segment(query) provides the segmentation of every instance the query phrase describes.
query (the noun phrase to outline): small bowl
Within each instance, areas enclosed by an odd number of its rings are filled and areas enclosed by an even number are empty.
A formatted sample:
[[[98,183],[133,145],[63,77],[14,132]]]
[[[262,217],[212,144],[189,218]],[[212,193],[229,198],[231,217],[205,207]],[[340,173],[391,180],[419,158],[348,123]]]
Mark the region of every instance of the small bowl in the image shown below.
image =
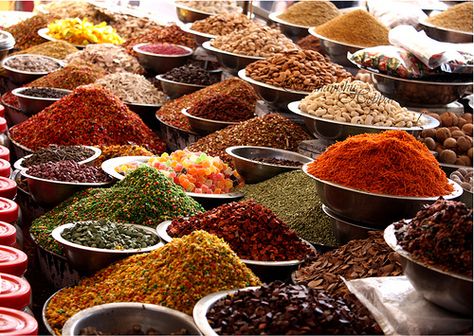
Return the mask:
[[[164,245],[160,240],[157,244],[145,248],[122,250],[117,250],[89,247],[71,242],[62,237],[62,233],[64,229],[74,227],[75,223],[67,223],[69,224],[64,224],[54,229],[51,234],[54,239],[63,247],[66,257],[73,267],[78,270],[89,274],[97,271],[120,259],[136,254],[150,252]],[[153,228],[135,224],[125,224],[145,230],[149,233],[158,236]]]
[[[202,136],[195,132],[179,128],[164,121],[155,113],[155,117],[159,125],[160,133],[167,146],[168,150],[173,151],[184,148],[195,142],[199,140]]]
[[[50,41],[65,41],[64,40],[57,39],[49,35],[49,29],[47,28],[42,28],[38,30],[37,34],[44,39]],[[86,47],[88,45],[85,45],[71,44],[78,49],[82,49]],[[65,42],[71,43],[67,41],[66,41]],[[88,44],[92,44],[94,43],[90,43]]]
[[[188,83],[173,81],[165,78],[161,75],[156,75],[156,79],[160,81],[163,92],[172,99],[178,98],[184,95],[192,93],[206,87],[205,85],[190,84]]]
[[[464,203],[464,204],[470,208],[474,207],[473,206],[473,192],[471,191],[469,191],[463,188],[463,192],[461,196],[457,200]],[[449,177],[451,180],[453,172],[460,168],[471,168],[469,167],[461,166],[457,166],[457,169],[454,170],[449,173],[447,171],[446,173]],[[442,165],[444,164],[439,164]],[[453,166],[455,165],[450,165]]]
[[[169,71],[174,68],[179,67],[185,64],[187,60],[191,57],[193,53],[193,49],[188,47],[179,45],[181,47],[185,49],[188,53],[181,55],[163,55],[155,54],[141,50],[140,47],[150,44],[151,43],[141,43],[134,46],[133,50],[137,53],[140,64],[147,69],[157,74],[161,74]]]
[[[396,252],[400,255],[401,262],[404,273],[417,292],[421,294],[425,299],[448,310],[464,315],[472,316],[473,310],[473,279],[465,276],[442,270],[434,266],[428,265],[413,258],[410,253],[404,250],[398,243],[395,233],[395,228],[393,224],[384,229],[384,238],[387,244]]]
[[[24,157],[33,153],[33,150],[30,149],[20,144],[11,138],[9,134],[8,135],[9,140],[13,147],[13,151],[17,159],[20,159]]]
[[[239,124],[239,122],[222,121],[207,119],[195,116],[188,113],[186,109],[182,109],[182,114],[187,117],[192,129],[199,134],[206,135],[227,127],[233,125]]]
[[[34,201],[40,205],[46,207],[53,207],[61,203],[74,194],[74,193],[83,189],[95,187],[104,187],[110,185],[112,181],[108,182],[92,183],[81,183],[56,181],[40,178],[29,175],[26,170],[21,170],[22,175],[27,178],[28,187]]]
[[[10,80],[17,84],[22,84],[31,82],[36,79],[45,75],[53,71],[34,72],[24,71],[9,67],[6,64],[10,59],[15,58],[19,58],[27,56],[38,57],[49,59],[55,62],[59,65],[59,68],[52,71],[57,70],[64,66],[64,62],[54,58],[46,56],[41,55],[29,54],[21,54],[9,56],[3,59],[0,65],[5,69],[8,76]]]
[[[365,47],[348,44],[332,40],[325,37],[316,33],[314,27],[308,29],[308,32],[312,35],[316,37],[320,40],[320,45],[325,55],[329,57],[331,61],[342,66],[350,68],[354,68],[355,67],[353,63],[349,61],[347,57],[348,53],[352,54],[361,49],[364,49]]]
[[[102,152],[101,152],[100,148],[91,146],[82,146],[80,147],[85,147],[93,151],[94,153],[93,155],[88,158],[78,162],[78,164],[91,164],[100,156]],[[16,161],[15,162],[13,166],[15,169],[22,170],[27,170],[28,168],[22,165],[23,161],[29,157],[34,154],[30,154],[21,158]]]
[[[459,31],[441,27],[437,27],[430,23],[425,19],[419,22],[420,27],[423,29],[430,38],[443,42],[454,43],[473,43],[473,37],[474,37],[473,33]]]
[[[193,35],[197,44],[200,46],[205,42],[210,40],[216,37],[216,35],[209,34],[198,31],[192,29],[192,23],[187,23],[180,26],[180,28],[185,32]]]
[[[221,65],[229,72],[233,75],[237,74],[239,70],[244,68],[248,65],[258,60],[265,59],[265,57],[255,56],[251,56],[243,55],[225,51],[214,47],[211,45],[212,41],[203,42],[202,46],[205,50],[215,55]]]
[[[29,88],[20,87],[12,90],[12,94],[18,97],[21,109],[28,114],[33,115],[41,111],[55,102],[62,98],[48,98],[36,97],[25,95],[21,92]],[[61,92],[71,93],[73,91],[69,90],[56,88],[54,89]]]
[[[260,97],[267,102],[278,108],[283,108],[286,110],[289,103],[296,100],[300,100],[304,98],[312,92],[310,92],[293,90],[275,86],[258,81],[255,80],[246,75],[246,69],[242,69],[238,72],[238,76],[243,80],[247,82],[252,85],[252,86]]]
[[[288,105],[288,109],[292,112],[303,118],[306,126],[311,133],[318,138],[322,138],[330,140],[342,140],[350,136],[366,133],[378,133],[390,130],[402,130],[416,137],[425,129],[432,129],[437,127],[441,124],[438,120],[430,116],[422,114],[420,120],[424,121],[423,126],[409,127],[393,127],[369,125],[354,124],[347,122],[340,122],[315,116],[304,112],[299,109],[300,100],[289,104]]]
[[[181,4],[175,4],[176,6],[176,10],[178,18],[181,22],[186,23],[192,23],[192,22],[205,19],[210,16],[215,15],[215,14],[205,12],[195,9],[186,6]]]
[[[234,165],[237,171],[244,179],[246,183],[258,183],[284,172],[294,170],[299,170],[306,163],[312,162],[312,159],[300,154],[286,150],[268,147],[250,146],[234,146],[226,149],[226,153],[232,157]],[[299,167],[280,165],[256,161],[255,158],[262,158],[262,157],[296,161],[301,162],[301,166]]]
[[[322,180],[307,172],[308,164],[304,164],[303,170],[307,175],[316,181],[316,191],[321,199],[321,202],[326,206],[335,214],[352,222],[357,222],[362,225],[377,229],[384,229],[390,224],[401,219],[414,217],[419,210],[425,205],[434,203],[439,197],[407,197],[382,194],[376,194],[343,186],[330,182]],[[454,191],[448,195],[442,195],[447,200],[452,200],[458,198],[464,192],[460,185],[451,180],[447,180],[454,187]]]
[[[279,28],[283,34],[294,41],[297,41],[302,38],[308,35],[308,30],[311,26],[306,26],[293,24],[277,17],[284,12],[275,12],[269,14],[268,18],[279,26]]]

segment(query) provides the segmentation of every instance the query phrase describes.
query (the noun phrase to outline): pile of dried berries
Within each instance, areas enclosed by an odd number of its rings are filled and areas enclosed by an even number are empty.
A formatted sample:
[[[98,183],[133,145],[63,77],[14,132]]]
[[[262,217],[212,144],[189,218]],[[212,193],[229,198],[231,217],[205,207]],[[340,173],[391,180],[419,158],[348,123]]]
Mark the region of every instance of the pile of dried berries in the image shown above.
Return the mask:
[[[32,97],[45,98],[53,98],[58,99],[63,97],[69,94],[69,92],[60,90],[55,88],[47,88],[31,87],[33,88],[28,88],[21,91],[20,94]]]
[[[28,72],[37,73],[45,72],[45,73],[53,71],[58,69],[62,66],[55,60],[41,55],[17,55],[10,58],[4,63],[6,66],[16,70]]]
[[[72,93],[20,124],[13,127],[10,131],[11,138],[30,149],[35,150],[52,144],[65,145],[107,145],[126,144],[130,142],[148,146],[159,154],[164,151],[165,145],[143,122],[139,116],[129,110],[127,106],[109,91],[103,88],[95,86],[83,86],[76,89]]]
[[[181,46],[175,44],[165,43],[154,43],[150,44],[147,44],[140,47],[138,49],[142,51],[154,54],[161,55],[184,55],[189,54],[189,51],[184,48]]]
[[[38,30],[43,28],[47,26],[50,21],[54,19],[54,17],[50,15],[39,14],[34,16],[9,27],[5,28],[6,31],[12,34],[15,39],[15,48],[21,50],[46,42],[43,38],[38,35]]]
[[[188,64],[180,67],[175,68],[162,75],[163,78],[168,80],[190,84],[200,85],[207,86],[212,84],[218,82],[218,78],[210,75],[208,71],[198,66],[192,64]]]
[[[399,245],[413,256],[414,259],[445,270],[466,276],[472,277],[473,273],[473,211],[467,207],[464,203],[452,201],[448,201],[441,198],[433,204],[419,211],[410,222],[403,220],[395,224],[395,233]]]
[[[244,145],[251,146],[259,146],[279,148],[294,151],[296,151],[300,142],[311,139],[304,129],[278,114],[268,114],[262,117],[257,117],[226,128],[215,132],[204,137],[187,147],[191,151],[202,151],[212,156],[218,156],[226,162],[232,163],[232,158],[224,152],[226,148],[232,146],[240,146]]]
[[[82,183],[99,183],[111,181],[109,176],[100,168],[94,166],[82,165],[72,160],[61,160],[63,161],[41,163],[36,165],[30,166],[27,171],[29,175],[40,178],[55,181]]]
[[[192,24],[191,29],[200,32],[213,35],[225,35],[230,33],[236,31],[240,30],[254,24],[252,21],[242,14],[217,14],[209,17],[205,19],[196,21]]]
[[[158,304],[190,314],[196,302],[203,297],[214,292],[251,286],[260,285],[259,279],[244,265],[227,244],[215,236],[203,231],[198,231],[180,239],[176,239],[162,247],[149,253],[135,255],[115,263],[92,276],[81,281],[77,286],[70,288],[65,288],[53,296],[46,309],[45,316],[49,324],[58,335],[65,322],[74,314],[84,309],[97,305],[114,302],[137,302]]]
[[[181,237],[197,230],[204,230],[225,240],[241,259],[264,261],[275,261],[304,260],[311,252],[310,248],[298,238],[294,231],[290,230],[285,223],[279,219],[268,209],[252,200],[228,203],[203,213],[195,215],[189,218],[178,218],[173,220],[167,231],[171,237]]]
[[[333,296],[323,291],[316,290],[300,285],[288,285],[281,282],[275,282],[250,290],[240,290],[221,299],[211,306],[206,316],[211,326],[218,335],[294,335],[298,334],[325,335],[374,334],[374,330],[365,318],[349,308],[344,300],[337,295]]]
[[[31,166],[43,163],[52,162],[56,162],[66,160],[71,160],[77,162],[84,160],[94,155],[94,151],[89,148],[81,146],[63,146],[51,145],[45,148],[42,148],[35,152],[30,156],[25,157],[22,162],[22,166],[27,168]]]
[[[88,189],[78,193],[55,208],[34,221],[30,229],[32,235],[38,244],[49,251],[62,254],[62,250],[50,234],[56,227],[66,223],[81,221],[105,219],[117,222],[133,223],[152,227],[156,227],[160,222],[183,216],[190,216],[204,210],[201,206],[184,192],[184,190],[153,168],[147,167],[141,167],[132,172],[123,180],[109,188]]]
[[[98,159],[93,164],[99,165],[103,162],[109,159],[117,157],[128,156],[153,156],[154,154],[145,148],[141,146],[135,145],[113,145],[109,146],[98,146],[101,150],[101,154]]]

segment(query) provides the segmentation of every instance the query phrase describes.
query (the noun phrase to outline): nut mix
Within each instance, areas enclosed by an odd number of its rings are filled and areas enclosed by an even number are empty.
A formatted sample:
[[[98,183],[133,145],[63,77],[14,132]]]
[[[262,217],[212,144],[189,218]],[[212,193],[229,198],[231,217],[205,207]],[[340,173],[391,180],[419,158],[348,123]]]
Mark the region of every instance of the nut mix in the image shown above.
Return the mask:
[[[466,191],[468,191],[472,192],[473,190],[473,169],[471,168],[461,168],[451,173],[450,178],[457,183],[460,184],[462,188]]]
[[[191,29],[200,32],[212,35],[217,35],[219,36],[229,34],[236,31],[246,28],[254,23],[243,14],[217,14],[209,17],[205,19],[196,21],[192,24]]]
[[[352,75],[341,66],[333,63],[325,59],[320,53],[309,50],[294,50],[277,54],[269,58],[251,63],[245,69],[246,75],[255,80],[276,86],[294,90],[305,91],[312,91],[330,83],[339,82],[345,79],[352,78]]]
[[[270,28],[266,26],[256,25],[251,25],[241,30],[230,33],[226,35],[216,37],[215,39],[211,40],[211,45],[216,48],[229,52],[248,56],[267,57],[277,53],[289,50],[298,49],[298,47],[289,39],[278,30]]]
[[[287,22],[298,25],[310,27],[314,27],[322,24],[340,15],[338,8],[330,1],[300,1],[302,2],[297,2],[289,6],[282,14],[278,15],[278,18]]]
[[[32,176],[49,180],[56,181],[83,183],[98,183],[110,181],[110,177],[101,169],[97,167],[78,164],[77,162],[70,160],[62,160],[64,161],[42,163],[29,167],[27,173]]]

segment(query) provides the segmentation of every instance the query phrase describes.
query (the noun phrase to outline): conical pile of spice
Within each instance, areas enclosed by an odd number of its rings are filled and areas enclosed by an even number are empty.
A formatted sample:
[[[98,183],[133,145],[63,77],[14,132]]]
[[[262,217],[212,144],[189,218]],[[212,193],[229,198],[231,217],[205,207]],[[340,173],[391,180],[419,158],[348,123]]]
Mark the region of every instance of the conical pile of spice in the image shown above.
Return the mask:
[[[388,29],[373,16],[365,10],[358,9],[349,12],[343,15],[338,16],[331,20],[315,28],[315,32],[324,37],[331,40],[360,47],[371,47],[381,45],[389,45],[388,34]]]
[[[453,6],[441,13],[431,16],[427,20],[428,22],[438,27],[467,32],[472,34],[473,28],[473,4],[470,0]]]
[[[115,263],[89,278],[82,280],[80,284],[71,288],[66,288],[57,293],[51,300],[46,309],[46,319],[58,335],[65,322],[73,315],[81,310],[100,304],[116,302],[137,302],[158,304],[190,314],[197,301],[206,295],[214,292],[260,285],[260,281],[240,260],[224,241],[204,231],[197,231],[180,239],[176,239],[162,247],[147,254],[139,254]]]
[[[22,50],[42,43],[46,41],[38,34],[38,30],[47,26],[49,22],[55,19],[54,15],[46,14],[38,14],[9,27],[5,28],[5,30],[12,34],[16,40],[15,49]]]
[[[78,221],[106,219],[113,221],[119,221],[155,227],[164,220],[170,220],[177,217],[188,216],[204,211],[200,204],[186,194],[182,188],[174,183],[154,168],[143,166],[126,175],[125,179],[110,188],[89,189],[78,193],[52,210],[35,220],[32,224],[30,231],[38,244],[47,250],[58,253],[63,253],[51,235],[53,229],[63,224]]]
[[[146,146],[155,152],[160,153],[164,151],[165,145],[143,122],[138,115],[130,111],[126,105],[109,91],[104,88],[90,85],[79,87],[70,94],[10,130],[10,136],[14,140],[30,149],[35,150],[52,144],[63,145],[113,145],[133,143]]]
[[[52,57],[58,59],[65,59],[67,55],[74,53],[79,50],[71,44],[65,41],[57,41],[50,41],[13,53],[14,54],[34,54],[47,56]]]
[[[340,15],[338,8],[330,1],[300,1],[289,6],[282,14],[278,15],[280,19],[293,24],[311,27],[318,26]]]
[[[453,188],[435,158],[426,146],[404,131],[388,131],[377,134],[363,134],[351,137],[342,142],[338,142],[331,146],[314,161],[308,165],[308,172],[318,178],[347,187],[377,194],[417,197],[433,197],[446,195],[452,192]]]

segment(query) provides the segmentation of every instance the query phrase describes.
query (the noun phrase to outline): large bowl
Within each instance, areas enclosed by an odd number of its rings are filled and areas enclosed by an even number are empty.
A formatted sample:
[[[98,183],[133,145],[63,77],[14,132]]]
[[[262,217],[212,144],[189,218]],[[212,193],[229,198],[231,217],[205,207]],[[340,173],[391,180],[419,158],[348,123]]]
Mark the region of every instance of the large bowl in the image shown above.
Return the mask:
[[[139,115],[139,116],[145,124],[153,130],[158,130],[159,124],[156,119],[155,115],[157,111],[161,108],[162,104],[142,104],[126,102],[125,103],[129,109]]]
[[[423,123],[423,126],[418,126],[409,128],[405,127],[393,127],[369,125],[362,125],[336,121],[315,116],[304,112],[299,109],[300,100],[287,104],[290,111],[302,117],[308,130],[316,137],[332,140],[342,140],[350,136],[365,133],[378,133],[390,130],[402,130],[416,137],[425,129],[430,129],[438,127],[440,123],[437,119],[422,113],[420,119]]]
[[[242,69],[238,72],[238,76],[243,80],[251,84],[259,96],[267,102],[273,105],[278,108],[283,108],[286,110],[289,103],[297,100],[301,100],[311,93],[310,92],[300,91],[283,88],[257,81],[253,79],[246,75],[246,69]]]
[[[1,61],[1,65],[5,70],[8,76],[11,81],[17,84],[21,84],[28,83],[51,72],[51,71],[34,72],[18,70],[19,69],[12,68],[6,65],[7,61],[13,58],[20,58],[26,56],[30,56],[46,58],[52,60],[57,63],[61,67],[57,68],[59,69],[64,66],[63,62],[57,59],[50,57],[41,55],[27,54],[22,54],[16,55],[9,56],[5,58]]]
[[[420,27],[425,31],[428,36],[434,39],[442,42],[455,43],[473,43],[473,33],[459,31],[441,27],[437,27],[430,23],[425,19],[419,22]]]
[[[268,18],[272,21],[277,24],[282,33],[289,38],[296,42],[300,39],[308,35],[308,30],[311,26],[306,26],[293,24],[277,17],[284,12],[275,12],[269,14]]]
[[[323,204],[330,208],[335,214],[352,222],[357,222],[362,225],[377,229],[384,229],[390,224],[404,218],[412,218],[424,205],[433,203],[440,197],[410,197],[396,196],[381,194],[376,194],[342,186],[335,183],[322,180],[307,172],[308,165],[304,164],[303,170],[307,175],[316,181],[316,190]],[[449,179],[449,183],[453,186],[454,190],[451,194],[442,196],[448,200],[452,200],[462,195],[463,191],[460,185]]]
[[[210,16],[215,15],[215,14],[210,13],[191,8],[181,4],[175,4],[176,6],[176,10],[178,18],[181,22],[186,23],[192,23],[192,22],[205,19]]]
[[[187,112],[187,109],[183,109],[181,112],[187,118],[192,129],[199,134],[206,135],[227,127],[233,125],[239,124],[239,122],[221,121],[203,118],[192,115]]]
[[[193,53],[193,49],[181,45],[179,46],[187,50],[187,53],[182,55],[163,55],[155,54],[141,50],[140,47],[151,43],[141,43],[133,46],[133,50],[137,53],[140,64],[145,68],[157,74],[161,74],[169,71],[174,68],[179,67],[186,64],[187,60],[191,57]]]
[[[286,150],[268,147],[250,146],[234,146],[226,149],[226,153],[232,157],[235,168],[239,174],[243,177],[246,183],[258,183],[281,173],[292,170],[300,170],[303,164],[311,162],[312,159],[298,153]],[[278,159],[296,161],[301,163],[300,167],[273,164],[254,160],[257,158],[274,158]]]
[[[160,240],[157,244],[144,248],[137,249],[119,250],[106,249],[90,247],[85,246],[71,242],[62,237],[62,233],[64,229],[74,227],[76,223],[67,223],[69,224],[64,224],[54,229],[51,234],[54,239],[62,246],[68,260],[74,268],[82,272],[90,274],[99,270],[120,259],[136,254],[144,253],[152,251],[164,245]],[[134,224],[124,224],[142,229],[158,237],[154,229],[145,226]]]
[[[184,148],[197,141],[203,136],[201,136],[195,132],[186,130],[170,124],[160,119],[160,117],[155,113],[156,120],[158,121],[161,135],[166,144],[169,151],[173,151]]]
[[[401,263],[405,274],[415,289],[427,300],[446,309],[460,314],[472,316],[473,310],[473,279],[465,276],[442,270],[434,266],[428,265],[413,258],[410,253],[404,250],[398,243],[395,233],[395,228],[393,224],[384,229],[384,238],[387,244],[396,252],[400,255]]]
[[[225,51],[214,47],[211,44],[213,40],[202,43],[202,47],[209,52],[215,55],[221,65],[229,72],[234,75],[236,75],[240,69],[244,68],[248,65],[258,60],[265,59],[265,57],[243,55]]]
[[[353,45],[340,42],[329,39],[315,32],[314,27],[308,29],[308,32],[312,35],[316,37],[320,40],[320,45],[325,55],[329,57],[331,61],[335,63],[345,67],[354,68],[354,64],[349,61],[347,57],[348,53],[352,54],[361,49],[365,47]]]
[[[206,87],[205,85],[201,85],[178,82],[164,78],[162,75],[156,75],[156,79],[160,81],[163,92],[172,99],[178,98],[186,94],[192,93]]]
[[[457,200],[464,203],[464,204],[470,208],[474,207],[473,206],[473,192],[465,189],[463,187],[463,192],[461,196]],[[449,172],[450,173],[446,172],[447,176],[448,176],[452,179],[451,174],[452,176],[453,172],[460,168],[468,168],[464,166],[457,166],[457,168],[456,169]],[[442,165],[444,164],[439,164]],[[450,165],[453,166],[455,165]]]
[[[200,46],[205,42],[210,40],[216,37],[216,35],[209,34],[198,31],[192,29],[192,23],[187,23],[180,26],[180,27],[183,31],[193,35],[197,44]]]
[[[21,109],[28,114],[33,115],[41,111],[55,102],[62,98],[51,98],[35,97],[22,94],[22,93],[26,88],[17,88],[12,90],[12,94],[16,96],[20,104]],[[61,89],[55,89],[55,90],[68,93],[72,92],[71,90]]]

